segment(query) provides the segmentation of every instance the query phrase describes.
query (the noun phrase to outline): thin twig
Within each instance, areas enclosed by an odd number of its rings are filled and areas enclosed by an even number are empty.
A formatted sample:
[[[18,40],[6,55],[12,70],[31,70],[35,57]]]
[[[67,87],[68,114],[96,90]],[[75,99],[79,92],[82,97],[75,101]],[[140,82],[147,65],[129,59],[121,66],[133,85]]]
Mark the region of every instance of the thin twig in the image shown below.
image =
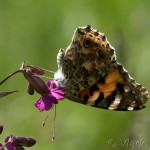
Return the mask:
[[[22,71],[23,70],[16,70],[16,71],[7,76],[7,77],[0,82],[0,86],[1,85],[8,79],[14,75]]]

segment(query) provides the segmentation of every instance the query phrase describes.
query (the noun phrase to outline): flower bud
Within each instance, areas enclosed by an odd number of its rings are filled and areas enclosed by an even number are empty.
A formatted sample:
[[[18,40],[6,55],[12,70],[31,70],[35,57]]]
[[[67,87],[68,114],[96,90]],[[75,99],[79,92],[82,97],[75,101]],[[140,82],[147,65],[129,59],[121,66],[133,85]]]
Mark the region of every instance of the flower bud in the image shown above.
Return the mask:
[[[28,83],[27,86],[27,91],[29,95],[34,95],[34,89],[30,83]]]
[[[24,147],[22,146],[29,147],[33,146],[36,142],[37,141],[31,138],[28,138],[16,136],[11,135],[9,136],[5,139],[6,146],[8,150],[24,150]]]
[[[1,134],[3,130],[3,126],[1,124],[0,126],[0,134]]]
[[[38,93],[42,95],[49,94],[49,89],[48,89],[46,84],[45,83],[38,75],[34,73],[30,70],[24,70],[24,72],[23,72],[25,77],[28,81],[30,85],[30,88],[32,87],[32,89],[33,90],[33,89]],[[33,91],[32,92],[31,91],[28,92],[30,92],[32,93]],[[31,90],[31,89],[29,89],[30,91]]]
[[[22,146],[29,147],[33,146],[36,142],[37,141],[31,138],[27,138],[23,137],[15,136],[15,138],[13,142],[15,145],[15,143],[21,145]]]
[[[44,69],[41,68],[36,66],[31,65],[30,68],[30,70],[34,73],[35,73],[39,75],[43,75],[45,73]]]

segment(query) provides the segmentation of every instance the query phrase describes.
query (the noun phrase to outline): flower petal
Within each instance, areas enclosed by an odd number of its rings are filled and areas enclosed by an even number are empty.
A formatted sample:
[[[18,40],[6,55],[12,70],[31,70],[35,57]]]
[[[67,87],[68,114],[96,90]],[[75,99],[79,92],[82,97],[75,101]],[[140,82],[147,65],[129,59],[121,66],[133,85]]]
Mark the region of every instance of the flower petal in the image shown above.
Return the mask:
[[[57,87],[55,81],[53,80],[49,80],[47,84],[47,86],[51,89],[53,89]]]
[[[59,99],[63,99],[65,96],[65,92],[63,88],[59,87],[57,87],[55,81],[53,80],[49,80],[46,86],[47,86],[48,92],[45,94],[41,94],[42,96],[41,98],[37,100],[34,104],[35,107],[38,108],[39,111],[42,111],[51,109],[52,105],[53,104],[57,104]]]
[[[65,97],[65,92],[63,88],[57,87],[59,88],[51,89],[51,93],[57,100],[62,99]]]
[[[52,102],[50,101],[49,96],[42,96],[41,98],[37,100],[34,104],[35,107],[38,108],[39,111],[49,110],[52,106]]]
[[[55,104],[59,103],[58,102],[58,100],[56,99],[57,98],[51,95],[50,97],[50,101]]]
[[[7,144],[6,146],[8,150],[17,150],[16,146],[15,146],[11,144]]]

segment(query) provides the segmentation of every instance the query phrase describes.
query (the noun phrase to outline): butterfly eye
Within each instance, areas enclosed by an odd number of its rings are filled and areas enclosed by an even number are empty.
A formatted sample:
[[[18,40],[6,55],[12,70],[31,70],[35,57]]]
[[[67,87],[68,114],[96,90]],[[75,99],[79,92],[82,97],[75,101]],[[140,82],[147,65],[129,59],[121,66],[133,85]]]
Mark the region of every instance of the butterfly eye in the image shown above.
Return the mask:
[[[86,48],[90,47],[92,45],[92,41],[89,39],[85,39],[83,43]]]

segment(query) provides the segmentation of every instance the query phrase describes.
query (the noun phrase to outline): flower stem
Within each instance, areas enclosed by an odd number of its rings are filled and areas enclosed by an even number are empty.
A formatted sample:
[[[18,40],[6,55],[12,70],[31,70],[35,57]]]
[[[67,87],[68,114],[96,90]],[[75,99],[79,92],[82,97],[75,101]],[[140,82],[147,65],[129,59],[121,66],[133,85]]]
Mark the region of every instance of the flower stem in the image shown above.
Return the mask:
[[[50,70],[44,69],[46,72],[53,73],[54,75],[55,72]]]
[[[3,150],[5,148],[3,147],[7,147],[5,146],[13,142],[13,140],[11,140],[6,143],[1,147],[0,146],[0,150]]]
[[[56,104],[55,106],[54,118],[53,122],[54,124],[53,125],[53,129],[52,142],[54,142],[55,138],[55,129],[56,117]]]
[[[3,150],[5,146],[4,144],[1,148],[0,146],[0,150]]]
[[[0,82],[0,86],[1,85],[8,79],[14,75],[22,71],[23,70],[16,70],[16,71],[7,76],[7,77]]]
[[[41,75],[39,75],[39,77],[49,79],[49,80],[53,80],[53,78],[51,78]]]

